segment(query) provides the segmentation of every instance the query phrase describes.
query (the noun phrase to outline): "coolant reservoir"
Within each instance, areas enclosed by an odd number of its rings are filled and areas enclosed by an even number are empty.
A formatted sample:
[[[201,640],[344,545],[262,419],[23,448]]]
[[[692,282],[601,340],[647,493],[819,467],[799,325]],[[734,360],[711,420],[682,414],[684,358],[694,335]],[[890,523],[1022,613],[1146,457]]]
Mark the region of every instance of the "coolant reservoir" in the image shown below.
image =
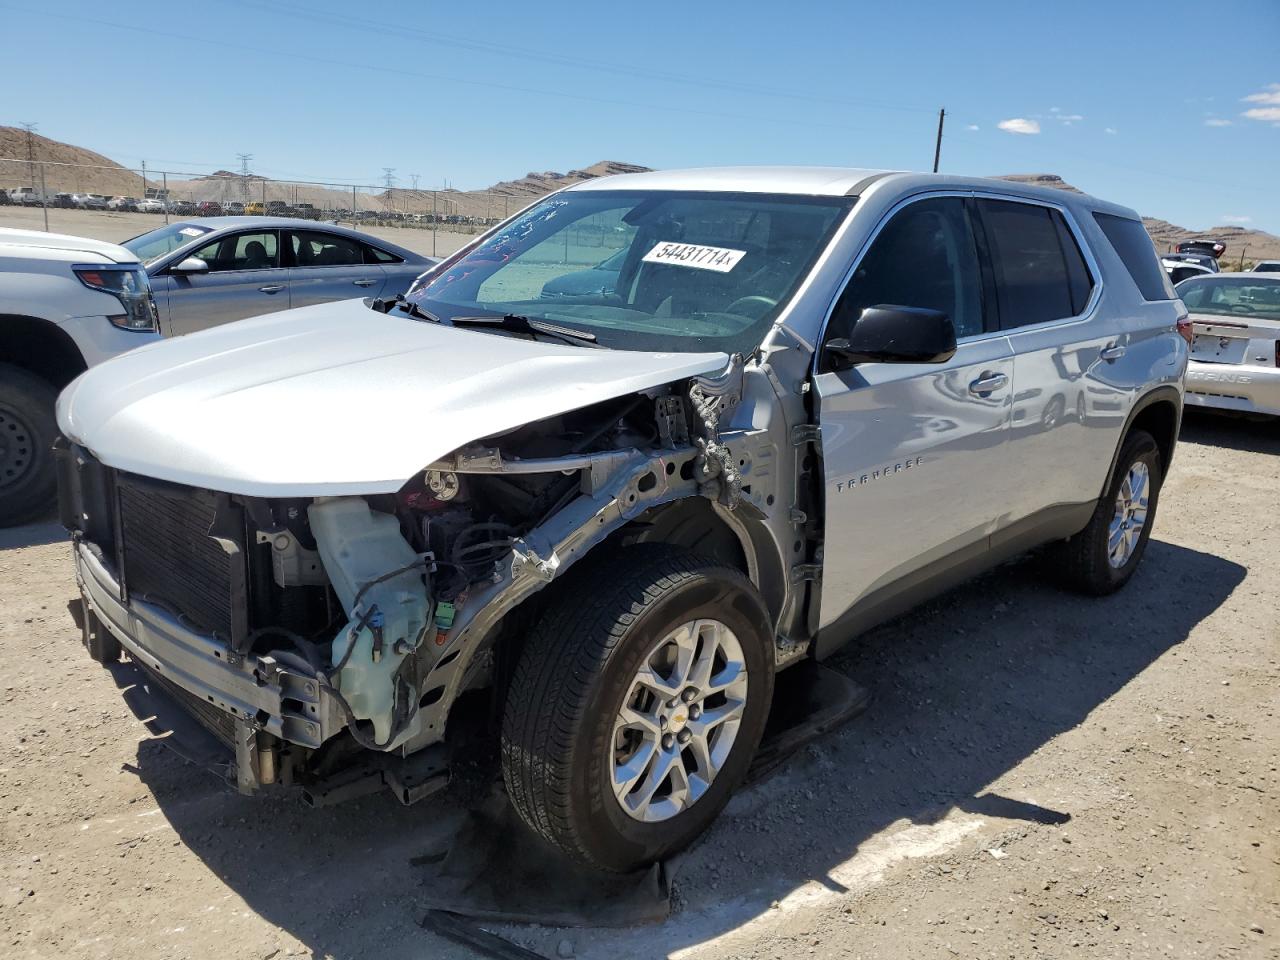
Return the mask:
[[[322,564],[350,620],[333,639],[330,665],[341,663],[351,645],[355,645],[337,679],[337,686],[357,719],[371,719],[378,742],[385,744],[391,731],[395,698],[394,676],[406,654],[420,642],[430,611],[430,599],[423,581],[421,560],[401,534],[398,520],[393,515],[372,511],[362,497],[318,498],[307,511]],[[366,617],[376,605],[376,615]]]

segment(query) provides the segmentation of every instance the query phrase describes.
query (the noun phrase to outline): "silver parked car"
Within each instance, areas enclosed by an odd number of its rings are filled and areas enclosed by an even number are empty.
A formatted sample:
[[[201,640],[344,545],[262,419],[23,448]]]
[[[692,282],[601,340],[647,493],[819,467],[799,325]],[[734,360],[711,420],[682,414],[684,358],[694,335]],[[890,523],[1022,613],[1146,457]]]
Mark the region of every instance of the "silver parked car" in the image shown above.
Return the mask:
[[[273,315],[148,348],[86,373],[59,400],[67,479],[62,516],[73,530],[88,652],[104,663],[126,651],[234,748],[237,783],[247,793],[283,782],[322,792],[336,775],[391,785],[406,803],[444,784],[450,746],[467,763],[463,702],[502,720],[501,755],[508,795],[526,823],[574,859],[622,871],[686,846],[712,821],[746,773],[770,712],[776,671],[831,655],[868,628],[1028,548],[1048,544],[1065,579],[1091,595],[1119,590],[1141,563],[1178,433],[1190,329],[1137,213],[1090,197],[1001,181],[849,169],[734,168],[633,174],[589,180],[539,201],[443,262],[399,303],[346,301]],[[582,279],[618,256],[614,279]]]
[[[193,219],[170,224],[124,242],[124,246],[140,258],[148,270],[160,315],[162,333],[170,337],[265,313],[349,298],[394,297],[405,292],[417,277],[437,262],[391,243],[344,227],[297,219],[248,216]]]
[[[1194,336],[1187,375],[1186,400],[1191,405],[1280,417],[1280,273],[1245,272],[1194,277],[1181,282],[1175,289],[1190,312]]]

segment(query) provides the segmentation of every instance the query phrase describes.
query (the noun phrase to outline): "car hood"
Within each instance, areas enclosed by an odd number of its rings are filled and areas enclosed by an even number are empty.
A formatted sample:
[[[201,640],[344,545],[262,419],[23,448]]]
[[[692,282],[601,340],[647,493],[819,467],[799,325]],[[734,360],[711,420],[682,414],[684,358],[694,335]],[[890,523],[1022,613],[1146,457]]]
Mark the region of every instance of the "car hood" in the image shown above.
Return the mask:
[[[73,253],[96,255],[110,262],[121,263],[138,263],[137,255],[119,245],[82,237],[0,227],[0,246],[27,248],[34,251],[47,250],[67,251]]]
[[[721,371],[729,359],[722,353],[655,353],[582,348],[447,327],[370,310],[358,299],[273,314],[146,346],[90,369],[61,393],[57,420],[63,434],[115,469],[173,482],[251,496],[315,496],[395,492],[421,468],[470,442],[573,409],[695,375]]]

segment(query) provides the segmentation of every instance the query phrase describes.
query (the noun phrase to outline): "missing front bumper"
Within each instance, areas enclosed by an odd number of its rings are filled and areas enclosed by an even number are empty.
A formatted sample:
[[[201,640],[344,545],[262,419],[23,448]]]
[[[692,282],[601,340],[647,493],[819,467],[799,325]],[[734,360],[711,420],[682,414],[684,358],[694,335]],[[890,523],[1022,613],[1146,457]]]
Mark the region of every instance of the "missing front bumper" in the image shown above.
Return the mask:
[[[152,673],[202,703],[229,716],[233,721],[299,746],[316,748],[346,726],[335,702],[313,677],[268,656],[237,656],[223,640],[195,630],[178,617],[159,606],[135,597],[123,602],[120,583],[102,558],[83,540],[74,546],[77,575],[84,603],[135,660]]]

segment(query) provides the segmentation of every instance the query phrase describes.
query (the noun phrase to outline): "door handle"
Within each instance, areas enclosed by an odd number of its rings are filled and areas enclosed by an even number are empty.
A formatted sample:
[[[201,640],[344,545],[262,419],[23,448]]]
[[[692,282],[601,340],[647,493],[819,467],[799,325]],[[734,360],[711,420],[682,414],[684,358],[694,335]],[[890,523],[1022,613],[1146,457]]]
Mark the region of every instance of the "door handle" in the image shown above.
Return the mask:
[[[1115,343],[1109,345],[1100,352],[1100,358],[1105,361],[1112,362],[1121,358],[1126,354],[1126,347]]]
[[[284,284],[269,284],[259,288],[260,292],[271,294],[277,293],[285,289]]]
[[[368,287],[373,285],[377,280],[362,278],[360,279],[356,279],[352,281],[353,284],[360,287]]]
[[[984,372],[979,378],[970,383],[969,392],[975,395],[985,397],[995,390],[1007,384],[1009,378],[1003,373]]]

